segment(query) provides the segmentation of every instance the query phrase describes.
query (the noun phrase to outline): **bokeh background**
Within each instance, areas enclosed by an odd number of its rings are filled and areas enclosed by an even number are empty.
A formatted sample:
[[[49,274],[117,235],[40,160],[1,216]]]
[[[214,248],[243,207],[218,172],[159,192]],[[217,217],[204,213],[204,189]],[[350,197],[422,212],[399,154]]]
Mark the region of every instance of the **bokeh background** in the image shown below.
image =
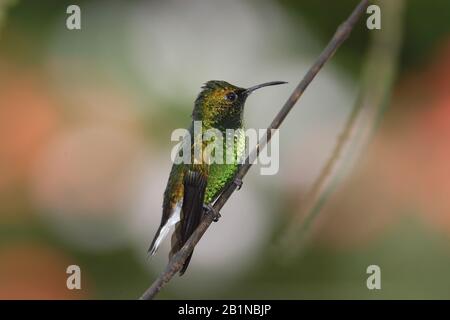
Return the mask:
[[[170,167],[171,131],[189,124],[193,102],[203,82],[212,79],[223,79],[243,87],[274,80],[288,80],[290,85],[261,90],[248,101],[245,115],[248,127],[265,128],[336,29],[358,2],[351,0],[330,1],[294,0],[252,1],[61,1],[1,0],[0,5],[0,299],[137,299],[167,263],[167,242],[150,261],[145,254],[160,220],[162,196]],[[283,125],[280,134],[280,170],[276,176],[263,176],[253,167],[241,188],[224,207],[221,221],[213,225],[197,247],[188,272],[182,278],[176,277],[161,293],[159,298],[238,298],[307,299],[450,298],[450,41],[449,0],[407,0],[397,17],[401,30],[392,30],[385,24],[380,31],[368,31],[363,20],[342,48],[318,76]],[[385,94],[382,117],[377,120],[377,132],[342,161],[346,169],[308,230],[308,236],[300,247],[291,232],[299,220],[301,202],[326,161],[361,90],[368,49],[375,33],[400,32],[393,85]],[[366,268],[373,263],[381,267],[382,289],[370,291],[366,286]],[[66,267],[73,264],[81,266],[82,290],[66,289]],[[66,29],[67,5],[80,5],[82,30]],[[375,120],[368,115],[359,121],[359,128],[371,127]]]

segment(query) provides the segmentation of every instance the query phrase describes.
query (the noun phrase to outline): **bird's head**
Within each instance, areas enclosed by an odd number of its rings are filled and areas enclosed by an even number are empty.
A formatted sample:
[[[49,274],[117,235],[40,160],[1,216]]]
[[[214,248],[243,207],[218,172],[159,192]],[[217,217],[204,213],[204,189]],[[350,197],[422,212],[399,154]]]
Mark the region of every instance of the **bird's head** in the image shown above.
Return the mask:
[[[247,98],[253,91],[263,87],[287,83],[280,81],[269,82],[247,88],[243,88],[235,86],[225,81],[212,80],[205,83],[195,102],[193,114],[193,120],[198,121],[202,121],[206,127],[212,127],[220,129],[234,129],[242,126],[242,120],[244,105]]]

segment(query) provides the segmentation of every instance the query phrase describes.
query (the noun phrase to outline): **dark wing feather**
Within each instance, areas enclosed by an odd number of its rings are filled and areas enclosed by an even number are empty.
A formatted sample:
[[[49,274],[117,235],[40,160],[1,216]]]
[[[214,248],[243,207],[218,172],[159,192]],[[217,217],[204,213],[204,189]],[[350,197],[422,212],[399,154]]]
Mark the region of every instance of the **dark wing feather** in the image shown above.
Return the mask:
[[[175,231],[172,236],[172,248],[170,256],[171,256],[181,249],[181,248],[186,242],[201,222],[205,192],[207,183],[207,178],[202,172],[189,170],[184,177],[184,188],[183,205],[181,211],[181,220],[177,225]],[[180,271],[180,276],[186,271],[193,253],[191,253]]]

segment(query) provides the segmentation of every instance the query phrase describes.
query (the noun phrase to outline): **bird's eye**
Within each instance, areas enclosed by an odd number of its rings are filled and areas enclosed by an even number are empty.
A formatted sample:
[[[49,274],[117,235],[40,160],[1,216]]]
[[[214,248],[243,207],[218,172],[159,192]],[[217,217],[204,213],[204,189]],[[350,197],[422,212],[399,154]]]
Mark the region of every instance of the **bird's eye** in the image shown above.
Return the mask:
[[[234,102],[237,98],[237,94],[233,92],[228,92],[230,93],[226,94],[226,99],[229,101]]]

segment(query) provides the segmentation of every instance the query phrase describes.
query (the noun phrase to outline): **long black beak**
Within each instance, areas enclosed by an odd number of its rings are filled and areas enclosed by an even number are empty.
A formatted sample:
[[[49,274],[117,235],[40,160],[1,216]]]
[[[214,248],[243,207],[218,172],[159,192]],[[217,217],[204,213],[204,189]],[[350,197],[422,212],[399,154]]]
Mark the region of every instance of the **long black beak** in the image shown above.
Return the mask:
[[[244,94],[248,95],[254,91],[263,87],[276,85],[285,84],[288,82],[280,81],[271,81],[273,82],[269,82],[257,85],[251,87],[246,89],[244,92]]]

